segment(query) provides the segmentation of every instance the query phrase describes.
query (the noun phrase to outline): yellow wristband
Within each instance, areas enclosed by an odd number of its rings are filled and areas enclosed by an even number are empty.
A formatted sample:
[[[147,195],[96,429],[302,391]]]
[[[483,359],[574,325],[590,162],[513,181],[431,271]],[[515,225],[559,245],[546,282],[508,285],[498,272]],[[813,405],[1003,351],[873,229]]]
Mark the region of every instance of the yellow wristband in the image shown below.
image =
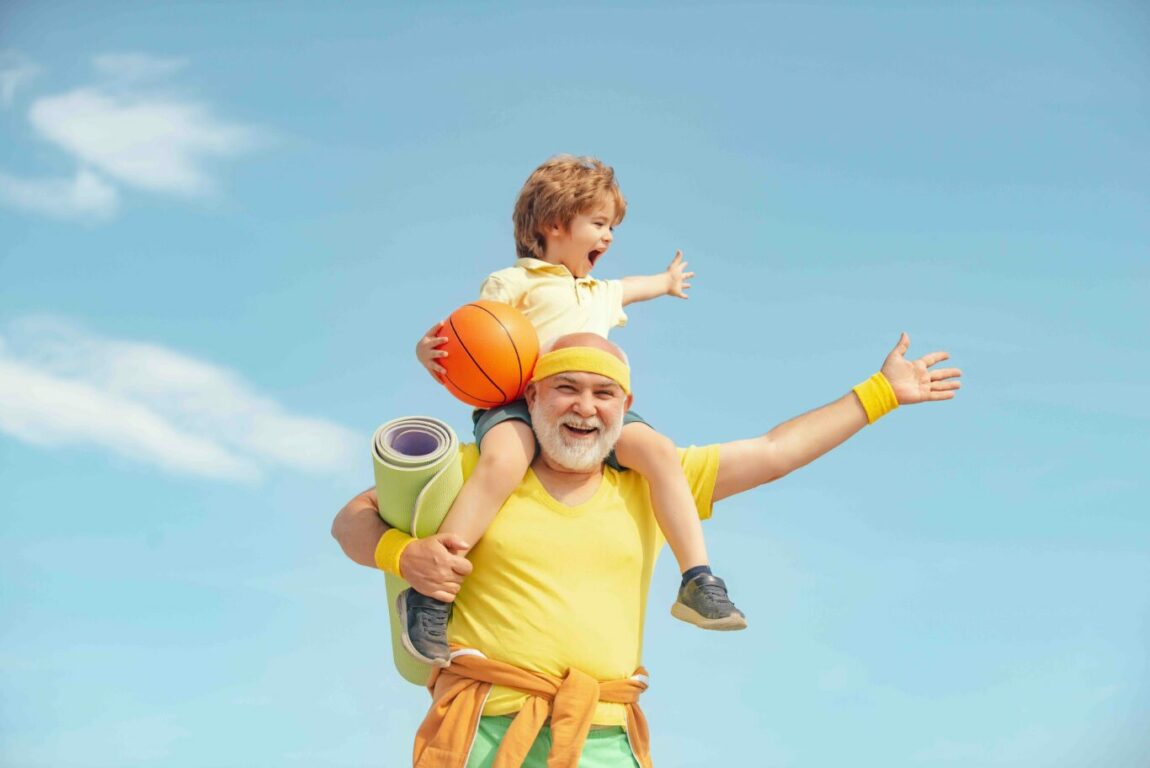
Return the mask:
[[[896,396],[889,382],[881,372],[876,374],[853,388],[867,415],[868,423],[872,424],[884,415],[897,408],[899,404]]]
[[[374,555],[376,565],[379,569],[402,578],[399,565],[402,552],[415,539],[402,531],[392,528],[387,531],[381,536],[376,548]]]

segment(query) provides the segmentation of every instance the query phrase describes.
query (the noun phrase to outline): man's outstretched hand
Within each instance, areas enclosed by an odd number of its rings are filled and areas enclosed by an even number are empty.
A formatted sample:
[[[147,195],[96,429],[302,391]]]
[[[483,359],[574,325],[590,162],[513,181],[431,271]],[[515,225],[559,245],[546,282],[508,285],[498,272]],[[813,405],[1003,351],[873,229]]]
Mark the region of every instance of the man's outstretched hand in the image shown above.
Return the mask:
[[[949,354],[943,351],[934,351],[915,360],[908,360],[905,356],[910,344],[909,335],[903,332],[896,346],[883,362],[881,372],[891,384],[900,405],[952,399],[960,385],[961,370],[955,367],[932,369],[936,364],[949,359]]]

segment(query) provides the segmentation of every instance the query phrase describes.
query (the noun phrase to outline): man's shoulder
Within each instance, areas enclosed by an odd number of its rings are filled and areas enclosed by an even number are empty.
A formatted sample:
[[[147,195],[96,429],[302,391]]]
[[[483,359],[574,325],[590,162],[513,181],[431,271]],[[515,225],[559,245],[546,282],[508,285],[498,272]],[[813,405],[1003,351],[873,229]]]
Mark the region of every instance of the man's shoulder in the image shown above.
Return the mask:
[[[683,472],[691,482],[713,476],[717,473],[719,456],[719,443],[701,446],[677,446],[677,450]],[[639,483],[646,483],[645,479],[633,470],[620,471],[605,465],[605,471],[612,472],[618,477],[625,482],[629,480]]]
[[[719,448],[719,443],[700,446],[692,445],[684,447],[677,446],[680,462],[684,469],[700,470],[708,468],[712,464],[717,467]]]
[[[469,477],[474,470],[479,458],[479,449],[477,444],[473,443],[461,443],[459,447],[462,470],[465,478]]]

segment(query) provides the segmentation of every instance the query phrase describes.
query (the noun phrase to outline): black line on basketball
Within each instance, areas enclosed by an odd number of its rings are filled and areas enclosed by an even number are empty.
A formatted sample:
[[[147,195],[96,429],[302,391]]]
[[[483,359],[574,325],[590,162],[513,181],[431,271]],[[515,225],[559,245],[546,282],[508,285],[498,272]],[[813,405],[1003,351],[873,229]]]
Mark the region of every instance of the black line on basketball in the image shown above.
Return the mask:
[[[481,366],[468,349],[461,336],[455,327],[453,321],[448,319],[457,340],[472,361],[475,366],[501,395],[506,400],[506,394],[503,390],[488,374],[482,366]]]
[[[492,407],[496,407],[502,404],[500,401],[488,400],[472,394],[460,386],[449,377],[446,373],[443,377],[461,392],[477,401],[485,403],[490,403]]]
[[[519,371],[518,380],[521,386],[524,384],[523,379],[523,371],[519,353],[515,340],[511,332],[494,313],[484,307],[474,303],[468,305],[479,309],[487,313],[497,322],[504,331],[508,338],[512,346]]]

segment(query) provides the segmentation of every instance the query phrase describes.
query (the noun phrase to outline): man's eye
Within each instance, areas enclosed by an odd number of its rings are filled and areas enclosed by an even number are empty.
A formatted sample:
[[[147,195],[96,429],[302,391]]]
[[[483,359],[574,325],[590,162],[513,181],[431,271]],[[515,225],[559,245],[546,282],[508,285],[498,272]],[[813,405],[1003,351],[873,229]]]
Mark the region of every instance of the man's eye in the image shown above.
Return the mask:
[[[557,387],[558,391],[566,393],[571,393],[575,391],[574,387],[569,385],[561,385]]]

